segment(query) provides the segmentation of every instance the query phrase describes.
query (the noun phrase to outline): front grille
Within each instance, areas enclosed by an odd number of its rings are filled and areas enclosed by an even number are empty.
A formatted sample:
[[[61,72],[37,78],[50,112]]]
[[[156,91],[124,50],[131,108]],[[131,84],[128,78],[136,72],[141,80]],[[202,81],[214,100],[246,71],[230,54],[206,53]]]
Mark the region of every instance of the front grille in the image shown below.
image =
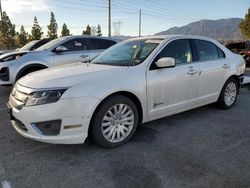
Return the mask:
[[[21,110],[24,105],[25,105],[28,100],[30,96],[29,94],[22,92],[17,90],[16,87],[14,87],[11,93],[9,101],[11,105],[15,108],[19,110]]]
[[[24,124],[20,121],[16,119],[14,120],[13,120],[16,126],[17,127],[21,130],[25,132],[28,132],[28,130]]]

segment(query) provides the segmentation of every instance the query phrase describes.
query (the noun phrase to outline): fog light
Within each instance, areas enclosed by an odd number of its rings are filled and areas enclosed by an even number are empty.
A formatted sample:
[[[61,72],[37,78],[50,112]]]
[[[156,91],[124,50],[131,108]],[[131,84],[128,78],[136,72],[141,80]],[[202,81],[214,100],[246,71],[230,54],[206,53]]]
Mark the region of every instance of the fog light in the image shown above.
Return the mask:
[[[59,135],[61,127],[61,120],[53,120],[55,121],[51,121],[35,123],[32,124],[33,126],[40,134],[48,136],[52,136]]]

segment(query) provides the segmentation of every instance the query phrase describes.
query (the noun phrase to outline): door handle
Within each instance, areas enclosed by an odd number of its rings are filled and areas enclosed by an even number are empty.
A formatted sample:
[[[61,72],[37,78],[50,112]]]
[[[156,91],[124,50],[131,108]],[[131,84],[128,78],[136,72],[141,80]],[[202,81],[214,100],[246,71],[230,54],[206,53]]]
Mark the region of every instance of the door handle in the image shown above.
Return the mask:
[[[224,64],[223,67],[224,68],[226,69],[230,67],[228,64]]]
[[[196,70],[192,69],[188,72],[187,73],[187,74],[192,75],[197,74],[199,72]]]

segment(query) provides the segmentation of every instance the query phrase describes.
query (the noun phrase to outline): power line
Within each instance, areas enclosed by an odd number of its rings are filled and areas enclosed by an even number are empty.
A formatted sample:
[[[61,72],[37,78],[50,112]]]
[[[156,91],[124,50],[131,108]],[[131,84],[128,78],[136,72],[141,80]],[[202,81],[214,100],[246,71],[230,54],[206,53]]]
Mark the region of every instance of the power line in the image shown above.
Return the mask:
[[[79,8],[79,6],[83,6],[92,8],[93,11],[93,8],[98,8],[96,7],[100,8],[104,8],[106,9],[109,7],[100,5],[100,3],[89,2],[83,1],[85,2],[76,2],[72,3],[66,0],[57,0],[59,4],[60,3],[72,5],[77,5]]]
[[[187,14],[187,12],[183,13],[182,11],[177,11],[174,9],[170,8],[167,6],[160,6],[160,7],[154,3],[152,4],[147,4],[151,2],[146,1],[145,2],[142,9],[145,11],[149,12],[153,12],[159,14],[167,15],[169,16],[168,12],[170,12],[167,10],[171,10],[171,16],[176,17],[182,18],[183,20],[183,17],[188,18],[186,17],[192,18],[192,19],[197,17],[196,15],[192,16]],[[139,5],[129,3],[129,1],[125,2],[127,1],[123,0],[122,2],[119,2],[119,5],[124,8],[137,9],[141,9],[141,6],[137,6]]]

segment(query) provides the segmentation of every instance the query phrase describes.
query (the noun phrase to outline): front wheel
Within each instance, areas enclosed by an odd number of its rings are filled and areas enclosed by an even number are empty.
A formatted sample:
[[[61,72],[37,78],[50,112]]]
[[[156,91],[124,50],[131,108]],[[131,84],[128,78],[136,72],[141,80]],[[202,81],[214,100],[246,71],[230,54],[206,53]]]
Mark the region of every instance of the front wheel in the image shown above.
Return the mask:
[[[92,134],[94,139],[97,144],[103,147],[107,148],[111,148],[119,146],[129,141],[133,135],[137,127],[138,123],[138,111],[136,106],[133,101],[126,97],[121,95],[117,95],[109,98],[105,100],[97,110],[93,118],[91,128]]]
[[[219,106],[220,107],[224,109],[228,109],[232,107],[235,103],[238,95],[239,86],[237,82],[234,78],[230,78],[226,83],[223,88],[221,92],[220,96],[217,103]]]

